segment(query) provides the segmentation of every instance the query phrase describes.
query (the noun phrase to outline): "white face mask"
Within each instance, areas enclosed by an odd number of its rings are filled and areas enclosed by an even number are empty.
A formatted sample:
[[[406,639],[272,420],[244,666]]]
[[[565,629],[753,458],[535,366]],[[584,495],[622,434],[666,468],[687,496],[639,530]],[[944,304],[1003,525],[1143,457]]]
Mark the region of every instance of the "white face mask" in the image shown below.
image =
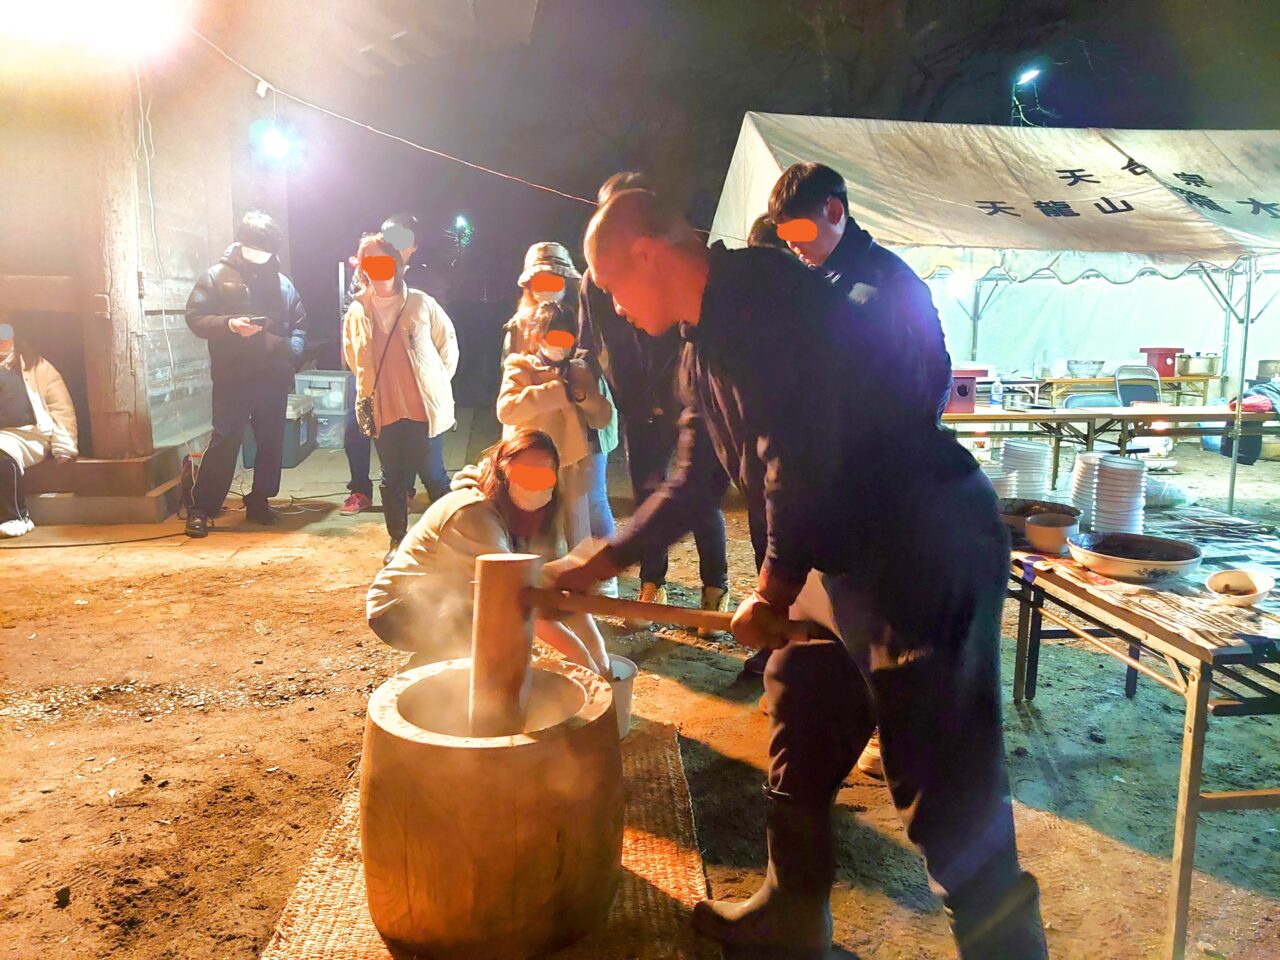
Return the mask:
[[[264,265],[270,260],[272,255],[270,252],[242,244],[240,248],[241,255],[247,262],[257,265]]]
[[[544,344],[540,349],[542,356],[548,361],[552,363],[560,363],[567,359],[571,353],[571,348],[559,347],[555,347]]]
[[[557,291],[552,292],[548,291],[533,291],[534,299],[538,302],[554,302],[558,303],[563,300],[565,292],[563,287]]]
[[[531,490],[523,487],[513,482],[508,482],[508,489],[509,495],[513,504],[519,509],[526,512],[534,512],[544,507],[552,500],[553,488],[542,490]]]

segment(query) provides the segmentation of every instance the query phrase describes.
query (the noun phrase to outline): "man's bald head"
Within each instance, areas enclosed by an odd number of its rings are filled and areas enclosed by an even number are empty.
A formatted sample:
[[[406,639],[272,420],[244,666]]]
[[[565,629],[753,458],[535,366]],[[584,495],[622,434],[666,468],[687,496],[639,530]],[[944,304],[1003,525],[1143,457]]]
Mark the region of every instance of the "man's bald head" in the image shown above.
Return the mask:
[[[683,217],[650,190],[634,189],[617,192],[595,213],[588,227],[583,248],[595,283],[613,296],[616,310],[650,335],[659,336],[677,322],[695,322],[700,289],[694,294],[688,289],[705,257],[705,249]]]

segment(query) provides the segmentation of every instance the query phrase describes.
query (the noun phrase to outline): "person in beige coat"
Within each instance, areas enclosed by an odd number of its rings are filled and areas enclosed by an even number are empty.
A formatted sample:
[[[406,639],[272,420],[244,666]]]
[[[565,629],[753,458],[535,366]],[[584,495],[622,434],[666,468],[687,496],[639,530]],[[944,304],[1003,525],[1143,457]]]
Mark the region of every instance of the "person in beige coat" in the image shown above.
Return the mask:
[[[51,456],[62,463],[78,456],[78,434],[76,413],[64,381],[52,364],[18,339],[11,325],[0,322],[0,537],[10,538],[24,535],[34,528],[22,491],[23,475],[27,469]]]
[[[368,624],[378,637],[395,648],[414,653],[406,668],[470,655],[474,606],[474,571],[476,558],[486,553],[529,552],[549,561],[564,554],[559,515],[559,492],[556,485],[558,459],[554,444],[544,432],[521,430],[487,450],[478,467],[467,467],[454,478],[455,489],[429,507],[367,592],[366,609]],[[608,677],[609,659],[600,633],[589,615],[570,615],[562,622],[537,617],[534,624],[535,637],[560,651],[568,659]]]
[[[613,406],[601,391],[598,378],[585,360],[574,357],[577,319],[558,302],[544,302],[536,308],[522,334],[528,352],[513,352],[504,360],[503,378],[497,402],[497,417],[504,426],[504,438],[521,429],[537,429],[550,435],[559,453],[559,488],[563,506],[566,541],[571,549],[590,537],[589,495],[592,478],[592,466],[589,430],[607,427],[613,419]]]
[[[343,321],[343,358],[355,377],[357,420],[363,433],[374,438],[382,468],[381,498],[390,542],[388,560],[406,533],[408,522],[406,495],[412,479],[426,459],[428,447],[456,424],[452,380],[458,364],[457,336],[450,318],[432,297],[403,283],[404,266],[397,249],[379,234],[365,236],[358,247],[358,287]],[[441,489],[429,491],[433,496],[444,496],[448,484],[442,480]]]

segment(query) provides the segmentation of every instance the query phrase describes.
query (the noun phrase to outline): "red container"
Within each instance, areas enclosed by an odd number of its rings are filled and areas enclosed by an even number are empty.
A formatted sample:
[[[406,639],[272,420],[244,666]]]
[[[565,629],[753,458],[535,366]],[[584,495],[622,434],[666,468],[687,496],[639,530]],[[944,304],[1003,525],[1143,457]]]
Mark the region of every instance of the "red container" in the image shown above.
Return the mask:
[[[953,374],[950,394],[944,413],[972,413],[975,409],[975,397],[977,390],[977,377],[962,375],[970,371],[958,371]]]
[[[1146,347],[1139,350],[1146,356],[1148,364],[1163,377],[1170,377],[1176,375],[1176,355],[1185,352],[1185,348],[1175,347]]]

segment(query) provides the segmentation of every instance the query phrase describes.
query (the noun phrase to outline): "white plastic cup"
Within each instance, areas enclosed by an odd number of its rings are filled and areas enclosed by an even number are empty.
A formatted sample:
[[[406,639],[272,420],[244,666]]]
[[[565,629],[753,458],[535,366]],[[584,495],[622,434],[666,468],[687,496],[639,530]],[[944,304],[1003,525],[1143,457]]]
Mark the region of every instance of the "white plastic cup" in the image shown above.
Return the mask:
[[[610,654],[610,681],[619,731],[619,740],[628,736],[631,724],[634,679],[638,668],[634,662],[625,657]]]

